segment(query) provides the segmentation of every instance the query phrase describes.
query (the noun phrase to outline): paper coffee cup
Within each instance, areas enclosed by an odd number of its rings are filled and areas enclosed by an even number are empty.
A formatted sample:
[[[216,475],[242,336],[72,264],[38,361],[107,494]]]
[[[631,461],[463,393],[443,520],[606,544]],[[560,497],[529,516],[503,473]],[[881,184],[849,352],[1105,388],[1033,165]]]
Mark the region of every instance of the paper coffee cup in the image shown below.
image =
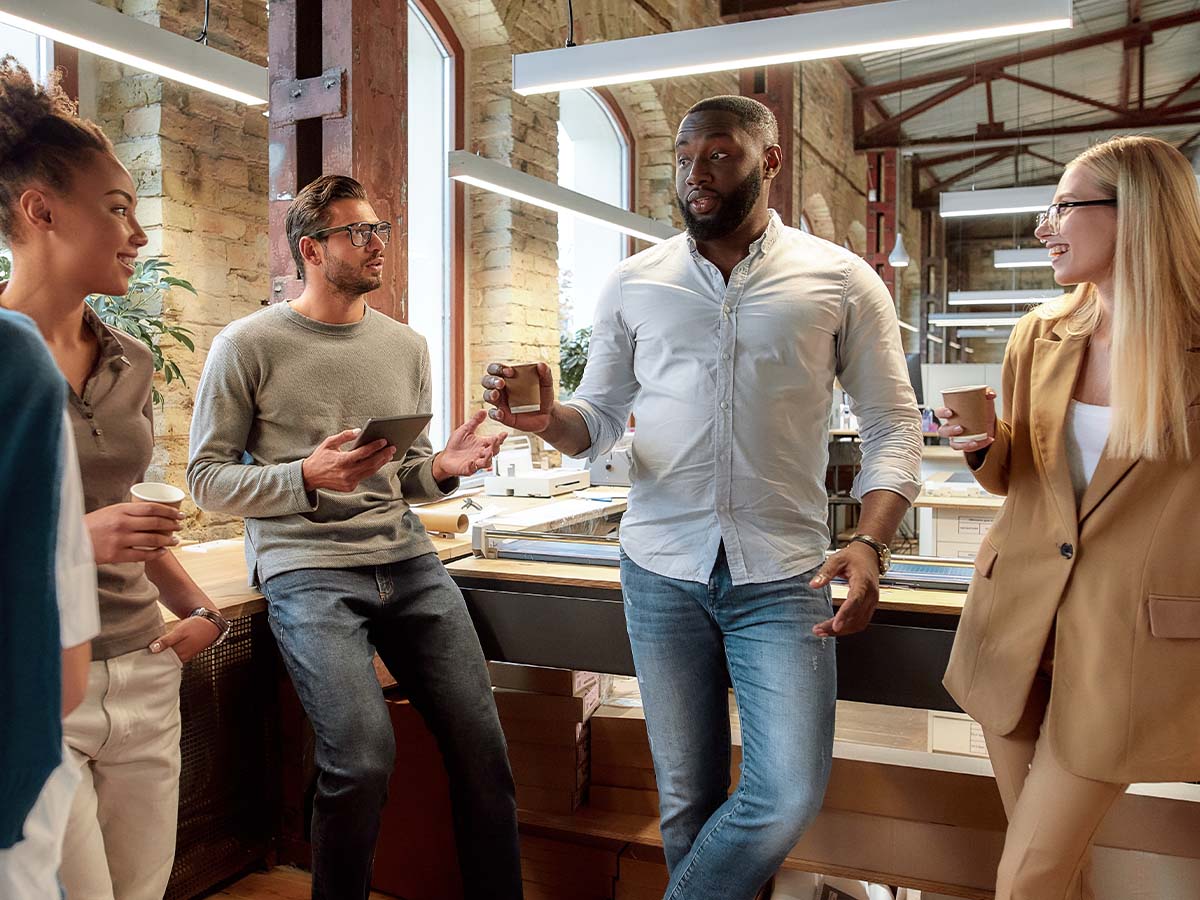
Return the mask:
[[[537,362],[510,366],[515,374],[510,378],[505,378],[505,382],[510,410],[515,414],[538,412],[541,407],[541,388]]]
[[[136,500],[161,504],[179,509],[182,502],[186,495],[181,489],[165,483],[157,482],[145,482],[133,485],[130,490],[132,497]],[[160,548],[149,546],[134,546],[133,549],[142,550],[156,550]]]
[[[179,508],[186,495],[181,489],[169,484],[158,482],[145,482],[133,485],[131,489],[131,495],[137,500],[145,502],[152,502]]]
[[[963,428],[963,434],[950,438],[954,442],[969,442],[987,439],[988,414],[991,401],[987,397],[988,388],[985,384],[952,388],[942,391],[944,406],[954,412],[955,422]]]

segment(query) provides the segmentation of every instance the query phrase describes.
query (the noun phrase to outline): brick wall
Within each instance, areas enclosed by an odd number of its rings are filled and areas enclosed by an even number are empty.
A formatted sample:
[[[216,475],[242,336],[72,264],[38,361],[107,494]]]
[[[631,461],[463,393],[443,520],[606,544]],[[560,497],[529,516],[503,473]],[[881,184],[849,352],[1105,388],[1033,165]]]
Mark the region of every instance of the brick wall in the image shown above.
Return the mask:
[[[188,384],[158,385],[165,397],[164,408],[156,413],[156,451],[148,477],[184,486],[193,395],[212,339],[226,324],[256,310],[268,293],[266,218],[267,208],[267,121],[261,108],[253,108],[103,60],[81,60],[81,81],[89,73],[95,81],[88,100],[93,115],[114,142],[119,157],[133,174],[139,193],[138,216],[152,240],[143,255],[162,254],[175,266],[175,273],[195,285],[198,296],[174,289],[164,303],[165,317],[194,331],[196,353],[166,341],[163,350],[178,363]],[[267,17],[265,3],[214,0],[210,15],[210,46],[265,66]],[[125,0],[122,11],[189,37],[198,34],[203,20],[203,0]],[[240,521],[201,513],[189,504],[188,536],[211,538],[240,532]]]

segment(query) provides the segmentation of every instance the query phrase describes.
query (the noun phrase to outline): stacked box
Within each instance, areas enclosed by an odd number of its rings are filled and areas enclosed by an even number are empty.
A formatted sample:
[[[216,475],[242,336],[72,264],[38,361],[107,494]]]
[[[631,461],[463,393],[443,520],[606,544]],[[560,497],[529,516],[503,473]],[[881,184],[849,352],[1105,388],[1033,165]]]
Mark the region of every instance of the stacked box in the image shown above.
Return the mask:
[[[569,815],[585,801],[589,783],[590,765],[588,721],[599,704],[599,682],[595,673],[497,663],[489,663],[497,708],[508,745],[519,808]]]
[[[590,722],[592,732],[590,806],[597,809],[630,814],[657,816],[659,812],[655,776],[643,709],[637,696],[617,696],[600,706]],[[740,775],[741,757],[741,739],[735,710],[731,697],[731,789]]]
[[[521,834],[521,860],[525,900],[613,900],[620,845],[609,845],[606,841],[597,846]]]

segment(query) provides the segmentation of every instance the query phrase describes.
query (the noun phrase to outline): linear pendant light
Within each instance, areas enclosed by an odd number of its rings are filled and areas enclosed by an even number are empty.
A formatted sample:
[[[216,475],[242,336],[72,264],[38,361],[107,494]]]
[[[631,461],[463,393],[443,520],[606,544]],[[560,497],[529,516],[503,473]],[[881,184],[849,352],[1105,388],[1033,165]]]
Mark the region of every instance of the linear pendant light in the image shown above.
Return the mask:
[[[943,313],[929,315],[928,324],[933,327],[979,327],[1014,325],[1022,318],[1022,313]]]
[[[628,211],[463,150],[454,150],[447,155],[449,178],[561,213],[582,217],[646,241],[659,243],[680,233],[673,226]]]
[[[1044,212],[1053,200],[1057,185],[1041,185],[1029,187],[1021,187],[964,191],[942,192],[939,197],[940,214],[943,218],[988,216],[1029,212]]]
[[[948,306],[959,306],[1035,305],[1061,298],[1064,292],[1061,288],[1043,290],[1004,290],[950,291],[948,297]]]
[[[994,268],[1032,268],[1051,267],[1051,261],[1045,248],[1030,248],[1026,249],[1010,249],[994,251]]]
[[[87,0],[2,0],[0,22],[25,30],[102,57],[250,105],[266,105],[269,95],[269,73],[265,68]]]
[[[1072,27],[1071,0],[919,0],[895,0],[852,7],[791,15],[513,55],[513,90],[525,95],[817,59],[831,58],[1037,32]]]

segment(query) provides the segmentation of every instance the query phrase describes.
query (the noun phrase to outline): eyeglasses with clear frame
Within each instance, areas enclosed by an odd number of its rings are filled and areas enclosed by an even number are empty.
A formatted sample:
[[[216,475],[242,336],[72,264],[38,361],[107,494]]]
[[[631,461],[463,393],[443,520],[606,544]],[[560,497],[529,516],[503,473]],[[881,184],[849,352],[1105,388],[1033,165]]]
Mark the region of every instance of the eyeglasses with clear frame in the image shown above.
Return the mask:
[[[364,247],[370,242],[372,235],[376,235],[385,246],[389,243],[392,230],[391,223],[381,221],[376,223],[362,222],[322,229],[307,235],[313,238],[322,238],[340,231],[345,231],[350,237],[351,242],[354,247]]]
[[[1054,233],[1058,232],[1065,211],[1077,207],[1102,206],[1116,206],[1118,201],[1114,198],[1074,201],[1061,201],[1050,205],[1045,212],[1037,215],[1035,221],[1035,230],[1045,225]]]

